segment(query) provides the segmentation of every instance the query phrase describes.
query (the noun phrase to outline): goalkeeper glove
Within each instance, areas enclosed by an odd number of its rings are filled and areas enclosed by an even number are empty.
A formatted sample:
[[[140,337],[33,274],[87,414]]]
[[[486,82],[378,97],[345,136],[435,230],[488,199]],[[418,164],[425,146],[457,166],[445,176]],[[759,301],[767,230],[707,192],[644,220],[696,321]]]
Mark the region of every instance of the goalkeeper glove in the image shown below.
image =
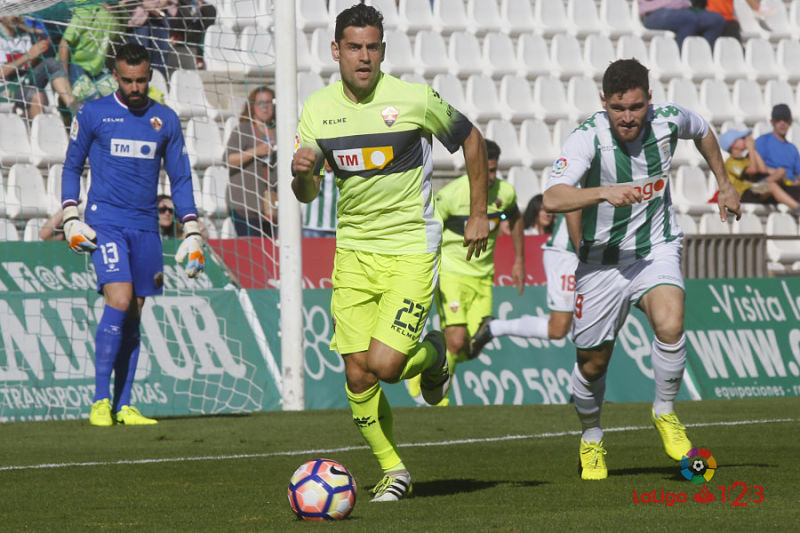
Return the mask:
[[[63,208],[63,226],[67,243],[71,250],[77,253],[92,252],[97,248],[95,243],[96,239],[96,232],[89,226],[80,220],[77,206],[71,205]]]
[[[183,241],[177,250],[175,258],[177,263],[181,263],[188,254],[188,261],[185,268],[187,275],[191,278],[197,277],[204,269],[203,239],[201,233],[201,227],[198,221],[194,220],[190,220],[184,224],[183,229],[185,236]]]

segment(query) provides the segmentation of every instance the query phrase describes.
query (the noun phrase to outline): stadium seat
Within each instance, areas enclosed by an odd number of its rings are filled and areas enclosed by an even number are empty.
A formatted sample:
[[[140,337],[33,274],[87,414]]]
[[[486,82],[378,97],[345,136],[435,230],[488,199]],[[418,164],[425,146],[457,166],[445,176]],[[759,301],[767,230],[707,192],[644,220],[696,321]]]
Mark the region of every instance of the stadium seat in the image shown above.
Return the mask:
[[[569,135],[575,130],[578,125],[575,120],[567,119],[560,119],[555,121],[552,130],[552,136],[554,145],[557,153],[560,153],[565,142]]]
[[[698,227],[699,234],[706,235],[726,235],[731,233],[730,225],[726,222],[721,221],[718,213],[705,213],[700,216]]]
[[[221,218],[229,214],[227,203],[229,178],[229,171],[227,167],[223,166],[212,166],[205,169],[202,180],[202,200],[200,208],[203,214],[208,217]]]
[[[542,192],[539,179],[533,170],[525,166],[514,166],[509,169],[507,179],[514,187],[517,197],[517,204],[519,208],[523,212],[532,197]]]
[[[753,80],[738,80],[733,84],[732,95],[732,102],[734,107],[739,110],[738,118],[749,124],[754,123],[769,115],[770,109],[766,108],[759,83]]]
[[[309,51],[310,53],[310,67],[312,71],[324,76],[329,75],[334,72],[338,72],[339,68],[338,64],[333,59],[331,51],[331,43],[333,39],[330,30],[326,28],[316,28],[311,35]]]
[[[383,21],[384,31],[398,29],[399,23],[398,7],[396,0],[367,0],[367,4],[373,6],[380,11],[383,16]]]
[[[604,31],[604,27],[600,20],[595,0],[567,0],[566,15],[570,28],[570,32],[580,37],[587,37],[592,34],[600,33]]]
[[[500,0],[500,15],[502,22],[501,31],[508,33],[511,37],[535,31],[536,24],[530,0]]]
[[[29,141],[28,133],[23,119],[18,115],[9,113],[0,114],[0,165],[8,167],[16,163],[25,163],[30,162],[31,147]]]
[[[650,40],[656,36],[670,36],[674,37],[674,33],[666,30],[652,30],[644,27],[640,18],[638,6],[638,1],[636,2],[631,2],[632,5],[631,10],[631,29],[635,34],[640,36],[646,40]]]
[[[186,148],[190,163],[193,168],[203,169],[213,165],[222,164],[222,159],[225,148],[223,144],[219,129],[215,121],[211,120],[206,117],[196,117],[189,120],[186,126],[185,133],[185,138]]]
[[[465,95],[467,106],[471,111],[474,118],[479,121],[484,121],[495,118],[500,118],[501,114],[501,108],[496,88],[494,83],[490,77],[486,75],[472,75],[467,78],[466,84]]]
[[[506,75],[501,79],[499,95],[502,111],[501,116],[506,120],[515,122],[536,117],[542,113],[534,104],[529,83],[524,77],[513,75]]]
[[[681,59],[684,70],[684,74],[693,80],[699,80],[716,77],[717,73],[710,45],[706,39],[700,36],[687,36],[682,44]]]
[[[800,0],[791,0],[789,7],[789,21],[790,25],[793,29],[795,38],[800,38]]]
[[[436,139],[433,139],[432,144],[432,156],[434,168],[447,172],[457,171],[463,168],[464,164],[464,160],[458,150],[452,154]]]
[[[783,39],[797,39],[795,33],[797,29],[792,27],[787,9],[784,0],[778,0],[769,2],[767,14],[763,18],[764,22],[769,29],[770,38],[774,40]]]
[[[751,38],[745,43],[744,62],[744,69],[748,74],[751,79],[755,79],[761,82],[776,79],[780,75],[781,70],[777,62],[775,52],[772,45],[768,40],[759,38]]]
[[[700,107],[696,88],[694,83],[684,78],[674,78],[669,81],[667,92],[667,101],[674,103],[691,110],[699,110]]]
[[[416,66],[415,71],[419,75],[430,77],[443,73],[447,73],[450,69],[451,64],[448,58],[447,51],[447,46],[443,37],[439,33],[434,31],[425,30],[417,33],[414,44],[413,58]]]
[[[206,29],[203,39],[204,59],[207,71],[224,73],[233,72],[242,72],[244,68],[244,59],[239,36],[232,27],[215,24]]]
[[[429,0],[399,0],[398,7],[398,30],[408,34],[415,34],[419,31],[434,29],[434,21]]]
[[[494,78],[498,78],[505,75],[518,74],[520,70],[520,66],[517,61],[515,53],[514,45],[510,37],[506,34],[498,32],[490,32],[483,37],[482,52],[482,62]]]
[[[731,225],[731,233],[736,234],[764,234],[764,227],[759,216],[755,214],[745,212],[739,220],[734,219]]]
[[[46,216],[51,206],[47,196],[43,177],[39,170],[34,165],[26,163],[17,163],[12,166],[8,172],[7,181],[7,201],[9,205],[18,205],[19,208],[16,213],[8,213],[11,218],[26,218]]]
[[[312,64],[310,48],[305,34],[301,32],[296,32],[296,67],[298,71],[307,71],[311,69],[311,64]]]
[[[752,129],[752,135],[755,140],[760,136],[765,133],[771,132],[772,128],[771,124],[766,120],[763,120],[756,122]]]
[[[384,35],[384,40],[386,47],[385,58],[382,64],[382,70],[395,76],[407,73],[415,72],[415,67],[412,46],[409,38],[407,34],[396,30],[394,31],[386,31]]]
[[[774,105],[781,103],[791,104],[794,100],[794,93],[791,85],[786,80],[770,79],[764,85],[764,103],[767,110],[771,110]],[[766,119],[770,115],[766,115],[761,119]]]
[[[656,78],[651,78],[649,81],[652,98],[652,103],[657,104],[667,102],[666,92],[663,85],[661,81]]]
[[[233,221],[231,217],[227,217],[223,219],[220,227],[219,236],[220,239],[232,239],[238,237]]]
[[[776,46],[776,59],[781,71],[778,78],[794,83],[800,82],[800,42],[793,39],[781,39]]]
[[[520,145],[526,164],[535,167],[542,167],[550,165],[555,161],[558,156],[558,150],[553,142],[551,132],[545,122],[539,119],[529,119],[523,121],[520,127]]]
[[[473,34],[465,32],[455,32],[449,37],[448,50],[448,59],[450,63],[450,72],[462,78],[466,77],[473,74],[482,74],[486,72],[486,68],[481,61],[481,52],[480,45],[477,38]]]
[[[708,203],[715,191],[709,190],[708,182],[704,173],[699,167],[683,165],[679,167],[675,175],[671,190],[673,203],[676,211],[682,213],[693,215],[700,215],[713,212],[716,208],[716,204]]]
[[[713,59],[717,72],[717,77],[729,82],[735,80],[748,77],[748,71],[745,65],[744,56],[742,45],[736,38],[723,36],[716,39],[713,50]]]
[[[577,110],[577,114],[574,115],[578,122],[581,122],[596,112],[602,110],[602,105],[599,93],[600,89],[597,84],[592,78],[584,76],[570,78],[567,84],[567,102]]]
[[[0,241],[4,241],[8,242],[15,241],[19,241],[19,235],[18,231],[16,227],[12,221],[5,218],[0,218]]]
[[[267,0],[223,0],[217,8],[218,10],[217,18],[223,25],[230,27],[236,30],[240,30],[245,27],[256,26],[262,30],[268,29],[272,25],[271,9],[268,9],[268,5]]]
[[[166,100],[168,105],[182,118],[200,117],[207,116],[214,119],[219,115],[219,111],[208,102],[202,80],[198,71],[178,69],[173,72],[170,78],[169,90]]]
[[[545,41],[541,35],[530,33],[523,33],[518,38],[516,50],[516,58],[520,69],[519,74],[525,76],[529,79],[533,79],[543,75],[550,75],[553,70],[547,45]]]
[[[650,42],[649,53],[649,63],[653,76],[665,82],[674,77],[681,77],[685,75],[685,67],[681,60],[680,51],[674,38],[662,35],[654,36]]]
[[[734,0],[734,9],[736,17],[740,23],[743,40],[748,40],[752,38],[769,38],[769,32],[759,24],[755,14],[748,4],[746,0]]]
[[[634,22],[630,6],[627,0],[600,0],[599,9],[599,16],[606,33],[612,38],[619,38],[633,34]],[[618,55],[618,57],[623,58],[637,57],[637,59],[644,60],[645,56]]]
[[[243,54],[242,59],[244,63],[244,73],[253,75],[274,74],[276,60],[275,55],[275,46],[272,32],[260,32],[251,26],[243,29],[240,35],[240,48]],[[306,66],[310,68],[310,58],[306,57]],[[302,65],[298,62],[298,69]]]
[[[32,163],[38,167],[46,167],[56,163],[60,163],[64,161],[69,139],[60,115],[42,113],[35,117],[31,124],[31,151],[30,158]]]
[[[488,2],[485,0],[466,0],[466,7],[468,22],[468,26],[467,30],[478,36],[482,36],[489,32],[494,32],[503,31],[503,20],[497,5],[495,1]]]
[[[297,83],[298,113],[302,110],[302,106],[309,95],[318,90],[322,89],[325,85],[320,75],[312,72],[297,72]]]
[[[698,229],[697,224],[692,216],[684,213],[676,213],[675,216],[676,221],[682,230],[685,235],[693,235],[698,233]]]
[[[534,104],[541,114],[539,118],[541,118],[548,122],[553,122],[559,119],[566,118],[573,118],[578,112],[567,103],[565,90],[563,85],[559,79],[548,76],[540,76],[534,81],[533,90]]]
[[[574,76],[580,76],[587,72],[587,67],[584,63],[580,44],[575,36],[567,34],[557,34],[551,38],[550,45],[551,58],[551,63],[561,79],[566,80]]]
[[[551,36],[568,33],[570,27],[563,1],[543,0],[535,0],[534,7],[534,18],[537,33],[546,36]]]
[[[52,215],[57,211],[61,209],[61,177],[63,170],[63,164],[55,164],[49,167],[46,182],[46,193],[48,200],[49,207],[48,210],[48,215]]]
[[[717,79],[704,79],[700,85],[700,92],[699,96],[701,109],[695,108],[689,108],[702,113],[707,113],[706,117],[710,122],[719,123],[728,120],[733,120],[739,117],[740,112],[732,105],[730,92],[727,85],[724,81]]]
[[[159,90],[165,97],[168,93],[168,84],[166,79],[161,71],[157,69],[151,69],[152,76],[150,81],[150,85]]]
[[[439,93],[441,97],[453,107],[458,110],[470,118],[472,110],[466,101],[463,87],[459,79],[455,76],[451,74],[438,74],[433,79],[431,86]]]
[[[193,197],[196,207],[199,213],[201,208],[202,202],[202,181],[196,170],[192,168],[191,174]],[[165,183],[169,185],[169,179],[164,179]]]
[[[522,151],[520,147],[516,129],[512,123],[508,120],[491,119],[488,123],[486,131],[486,138],[493,140],[500,146],[502,153],[499,163],[502,169],[524,164]]]
[[[608,36],[598,33],[587,35],[584,44],[583,62],[586,68],[587,75],[600,80],[608,66],[616,59],[614,46]]]
[[[429,84],[425,77],[419,74],[415,73],[405,73],[400,76],[401,80],[411,83],[425,84]],[[331,85],[340,79],[339,73],[337,72],[332,74],[327,85]]]
[[[468,25],[467,12],[464,0],[438,0],[432,5],[433,22],[434,26],[433,30],[427,30],[440,34],[448,35],[457,31],[468,31]]]
[[[800,260],[800,239],[798,239],[798,227],[794,216],[787,213],[773,212],[768,215],[766,223],[766,233],[767,237],[796,237],[788,240],[768,239],[766,252],[769,261],[786,265],[790,265],[795,262]]]
[[[23,231],[23,241],[30,242],[40,241],[39,232],[43,226],[44,226],[48,219],[43,217],[30,218],[25,224]]]
[[[327,4],[327,0],[296,0],[295,4],[296,8],[296,26],[298,33],[305,32],[310,32],[317,28],[326,28],[330,26],[330,19]]]

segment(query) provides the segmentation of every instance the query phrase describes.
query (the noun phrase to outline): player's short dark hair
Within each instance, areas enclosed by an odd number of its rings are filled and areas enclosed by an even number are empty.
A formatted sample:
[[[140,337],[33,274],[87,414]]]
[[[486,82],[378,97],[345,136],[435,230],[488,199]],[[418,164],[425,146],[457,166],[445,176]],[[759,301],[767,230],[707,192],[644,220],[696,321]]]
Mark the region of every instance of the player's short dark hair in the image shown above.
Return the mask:
[[[149,53],[145,47],[137,43],[126,43],[117,50],[115,61],[115,65],[121,61],[123,61],[129,65],[133,66],[138,65],[144,62],[150,63],[151,59]]]
[[[370,26],[376,27],[379,31],[382,42],[384,36],[383,23],[383,16],[375,7],[359,3],[341,11],[336,18],[335,31],[334,36],[337,43],[341,41],[345,29],[350,26],[363,28]]]
[[[612,95],[618,94],[622,94],[632,89],[641,88],[645,93],[645,95],[649,94],[649,84],[648,69],[634,58],[630,59],[622,59],[612,62],[606,70],[602,80],[602,89],[606,98]]]
[[[499,160],[501,152],[499,145],[495,142],[489,139],[485,139],[485,143],[487,152],[487,160]]]

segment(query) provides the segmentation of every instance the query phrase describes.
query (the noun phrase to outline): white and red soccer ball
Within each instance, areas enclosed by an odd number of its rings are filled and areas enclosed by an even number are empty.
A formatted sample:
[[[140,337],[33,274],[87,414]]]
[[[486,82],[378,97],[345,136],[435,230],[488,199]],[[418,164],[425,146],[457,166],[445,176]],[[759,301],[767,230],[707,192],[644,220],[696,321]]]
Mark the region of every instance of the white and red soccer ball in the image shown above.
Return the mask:
[[[288,498],[292,509],[299,519],[308,520],[338,520],[346,518],[352,510],[356,501],[356,483],[350,472],[341,464],[331,459],[317,459],[306,462],[295,471],[290,480],[288,490]]]

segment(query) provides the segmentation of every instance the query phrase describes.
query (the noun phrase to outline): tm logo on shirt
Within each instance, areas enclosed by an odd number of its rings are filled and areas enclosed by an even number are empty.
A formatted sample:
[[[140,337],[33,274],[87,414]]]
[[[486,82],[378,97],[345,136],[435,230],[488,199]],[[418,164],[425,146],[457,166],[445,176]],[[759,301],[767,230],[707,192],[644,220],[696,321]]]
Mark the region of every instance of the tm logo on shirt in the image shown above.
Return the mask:
[[[333,157],[339,169],[347,171],[360,171],[367,170],[382,169],[393,160],[393,146],[391,146],[338,150],[333,150]]]
[[[156,142],[112,138],[110,144],[110,152],[112,156],[146,159],[154,159],[156,154]]]

